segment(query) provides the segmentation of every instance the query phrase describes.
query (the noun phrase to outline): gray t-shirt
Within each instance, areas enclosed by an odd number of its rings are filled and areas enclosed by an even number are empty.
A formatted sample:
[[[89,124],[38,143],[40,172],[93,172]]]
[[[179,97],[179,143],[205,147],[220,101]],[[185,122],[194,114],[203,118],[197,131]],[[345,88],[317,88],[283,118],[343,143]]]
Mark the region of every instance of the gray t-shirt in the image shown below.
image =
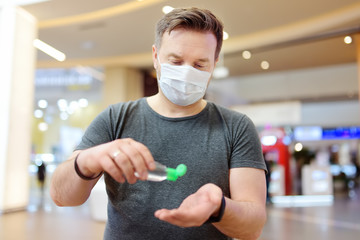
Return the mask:
[[[224,235],[211,224],[205,224],[199,227],[181,228],[159,220],[154,217],[154,212],[159,209],[164,208],[170,209],[177,208],[186,197],[195,192],[206,183],[214,183],[222,189],[225,196],[230,196],[229,183],[229,169],[243,167],[266,169],[262,154],[261,147],[255,127],[249,118],[243,114],[221,107],[213,103],[208,102],[205,108],[199,113],[191,117],[170,118],[159,115],[147,104],[146,97],[135,101],[115,104],[110,106],[94,119],[86,131],[77,149],[84,149],[121,138],[131,138],[142,143],[149,148],[155,160],[168,167],[175,168],[180,162],[188,166],[188,173],[174,182],[165,181],[161,182],[139,181],[134,184],[118,183],[105,173],[106,186],[109,199],[108,210],[108,219],[104,236],[105,240],[128,240],[142,239],[153,240],[182,239],[186,240],[195,239],[231,239]]]

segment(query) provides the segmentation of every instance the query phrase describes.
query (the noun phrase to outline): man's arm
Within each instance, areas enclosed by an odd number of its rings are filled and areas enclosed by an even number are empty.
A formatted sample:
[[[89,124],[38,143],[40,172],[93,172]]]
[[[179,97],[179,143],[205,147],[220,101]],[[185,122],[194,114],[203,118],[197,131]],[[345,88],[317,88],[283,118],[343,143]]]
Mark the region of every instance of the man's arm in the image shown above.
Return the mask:
[[[74,151],[68,160],[59,165],[56,169],[52,177],[50,185],[50,194],[52,198],[56,205],[61,206],[75,206],[83,204],[88,198],[92,189],[95,185],[99,178],[90,181],[86,181],[80,178],[76,173],[74,167],[74,161],[77,155],[83,151]]]
[[[218,228],[222,232],[227,235],[235,238],[244,239],[257,239],[261,234],[264,225],[266,221],[266,183],[264,170],[249,168],[235,168],[230,170],[230,189],[231,199],[226,199],[226,207],[223,218],[219,223],[214,223],[214,226]]]
[[[119,139],[114,141],[96,146],[82,151],[75,151],[67,161],[59,165],[55,171],[52,178],[50,188],[50,195],[55,203],[60,206],[74,206],[83,204],[88,198],[92,189],[98,180],[98,175],[102,172],[106,172],[112,176],[116,181],[121,182],[127,181],[132,184],[138,181],[133,172],[138,172],[141,180],[145,180],[147,176],[147,169],[151,170],[155,169],[155,165],[154,160],[148,148],[142,144],[131,139]],[[85,180],[79,177],[74,168],[74,163],[76,156],[78,169],[83,176],[96,179],[90,180]]]
[[[245,240],[251,240],[256,239],[260,236],[263,227],[266,221],[266,210],[265,206],[266,198],[266,186],[264,170],[249,168],[235,168],[230,170],[230,187],[231,199],[225,198],[226,204],[225,211],[221,221],[217,223],[213,223],[215,227],[228,236]],[[161,220],[165,221],[178,226],[185,227],[200,226],[212,215],[216,216],[218,214],[223,193],[219,187],[213,184],[206,184],[195,193],[186,198],[178,208],[170,210],[162,209],[155,212],[155,216]]]

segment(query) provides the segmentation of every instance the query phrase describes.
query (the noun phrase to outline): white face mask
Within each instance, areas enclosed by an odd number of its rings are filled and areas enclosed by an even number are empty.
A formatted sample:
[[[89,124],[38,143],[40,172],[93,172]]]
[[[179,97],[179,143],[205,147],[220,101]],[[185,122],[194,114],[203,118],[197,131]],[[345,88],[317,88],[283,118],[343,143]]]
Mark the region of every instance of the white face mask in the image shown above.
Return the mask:
[[[161,70],[160,79],[158,76],[158,82],[162,92],[171,102],[177,105],[186,106],[190,105],[198,101],[204,96],[211,73],[204,71],[199,70],[188,65],[182,65],[178,66],[165,63],[161,64],[159,60],[161,66]]]

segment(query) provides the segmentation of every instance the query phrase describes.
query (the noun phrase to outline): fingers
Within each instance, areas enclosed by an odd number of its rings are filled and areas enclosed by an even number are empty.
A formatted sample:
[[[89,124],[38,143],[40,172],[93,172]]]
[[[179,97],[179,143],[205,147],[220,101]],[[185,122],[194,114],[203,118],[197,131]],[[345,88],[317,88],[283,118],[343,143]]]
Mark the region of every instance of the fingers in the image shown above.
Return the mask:
[[[169,222],[170,223],[174,225],[181,226],[182,226],[181,222],[177,219],[176,214],[176,209],[169,210],[167,209],[159,209],[161,210],[157,210],[154,215],[159,219],[163,221]]]
[[[139,142],[134,141],[130,141],[130,144],[136,148],[139,152],[143,158],[147,166],[147,169],[152,170],[154,170],[156,166],[155,163],[155,162],[150,151],[149,150],[146,146]]]
[[[190,212],[191,213],[187,212],[186,213],[179,209],[172,209],[170,210],[166,209],[162,209],[158,210],[154,213],[155,217],[156,217],[161,220],[180,227],[189,227],[200,226],[203,224],[204,220],[198,215],[196,215]]]
[[[137,171],[140,180],[146,180],[148,170],[155,170],[155,162],[149,149],[144,145],[132,139],[119,139],[114,141],[93,147],[83,151],[82,157],[85,170],[91,173],[97,173],[104,171],[117,181],[122,183],[126,180],[131,184],[136,182],[138,178],[134,175]]]
[[[114,140],[115,150],[111,150],[108,154],[114,165],[113,167],[111,163],[108,163],[107,169],[106,171],[115,179],[119,181],[122,180],[120,176],[121,175],[126,178],[129,183],[135,183],[137,179],[133,173],[137,172],[141,180],[145,180],[147,176],[148,169],[153,170],[155,166],[154,160],[150,152],[147,147],[142,144],[131,139],[120,139],[115,141]]]
[[[167,209],[160,209],[153,214],[159,219],[178,226],[183,227],[199,226],[203,224],[211,215],[215,213],[220,206],[222,196],[222,192],[220,188],[213,184],[207,184],[202,186],[198,191],[184,199],[180,206],[178,208],[169,210]]]
[[[125,182],[125,178],[123,170],[119,167],[119,159],[120,159],[124,158],[124,154],[120,151],[118,150],[111,155],[113,156],[110,156],[110,160],[104,162],[108,165],[106,165],[103,167],[107,170],[104,170],[109,174],[117,181],[121,183],[123,183]]]
[[[165,221],[174,225],[181,226],[181,227],[185,227],[184,224],[184,219],[181,220],[181,218],[179,219],[176,215],[178,214],[178,210],[176,209],[169,210],[167,209],[159,209],[161,210],[157,210],[154,215],[159,219],[163,221]]]
[[[135,170],[139,175],[141,179],[145,179],[146,178],[147,168],[146,162],[143,156],[136,146],[138,145],[137,143],[132,140],[129,139],[121,142],[123,143],[118,146],[124,155],[123,154],[123,158],[120,158],[120,161],[117,161],[118,165],[123,171],[126,176],[127,180],[133,182],[133,180],[137,181],[134,175]]]

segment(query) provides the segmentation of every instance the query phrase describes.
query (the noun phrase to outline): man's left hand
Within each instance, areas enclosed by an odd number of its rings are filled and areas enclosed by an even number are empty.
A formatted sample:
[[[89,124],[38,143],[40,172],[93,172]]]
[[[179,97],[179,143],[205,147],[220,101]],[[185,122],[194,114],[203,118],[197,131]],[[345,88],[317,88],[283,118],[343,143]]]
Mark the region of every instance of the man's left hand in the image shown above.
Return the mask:
[[[202,186],[199,190],[185,199],[178,208],[169,210],[170,209],[161,209],[156,211],[154,215],[159,219],[178,226],[183,227],[187,227],[200,226],[206,221],[213,215],[216,216],[219,211],[223,194],[221,189],[217,186],[213,184],[207,184]]]

